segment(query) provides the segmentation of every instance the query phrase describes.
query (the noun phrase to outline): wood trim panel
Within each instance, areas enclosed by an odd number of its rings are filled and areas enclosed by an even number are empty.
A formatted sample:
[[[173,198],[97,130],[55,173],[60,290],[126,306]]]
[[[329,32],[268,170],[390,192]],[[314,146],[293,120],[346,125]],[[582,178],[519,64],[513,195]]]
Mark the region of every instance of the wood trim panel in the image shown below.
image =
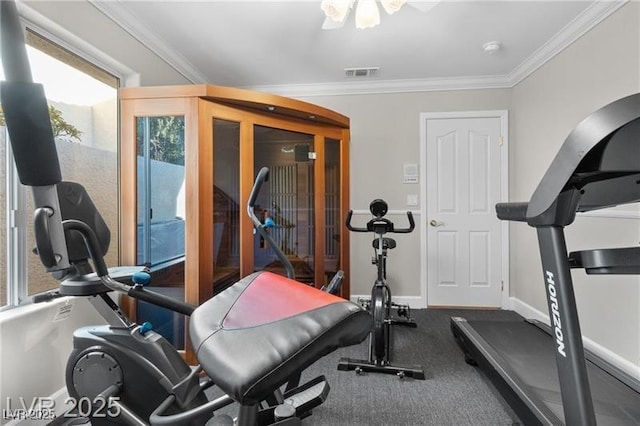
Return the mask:
[[[136,216],[137,212],[136,203],[137,192],[136,185],[136,145],[135,141],[136,135],[135,114],[135,105],[131,102],[121,102],[121,115],[123,118],[121,121],[120,154],[119,169],[120,167],[120,186],[119,197],[120,207],[119,211],[120,233],[119,239],[120,243],[119,251],[120,255],[120,264],[125,265],[136,264],[136,243],[137,238],[136,225]]]
[[[339,113],[307,102],[272,94],[230,87],[210,85],[187,85],[185,86],[167,86],[124,88],[120,89],[120,99],[147,99],[185,97],[202,97],[212,101],[230,104],[240,108],[257,110],[264,114],[280,115],[289,118],[294,118],[311,123],[318,123],[345,128],[349,128],[350,124],[349,118]]]
[[[185,235],[185,301],[198,306],[213,296],[213,225],[212,221],[213,203],[213,161],[212,128],[211,120],[207,118],[206,106],[197,98],[188,98],[185,126],[185,140],[189,142],[185,143],[185,194],[186,212]]]
[[[294,117],[305,121],[322,123],[344,128],[348,128],[350,124],[349,118],[334,111],[313,104],[298,100],[267,93],[229,87],[208,85],[207,88],[207,98],[214,101],[221,102],[227,102],[242,108],[250,108],[259,110],[263,113],[269,114],[282,115],[289,117]]]
[[[136,141],[136,118],[143,117],[174,115],[184,115],[186,120],[187,108],[186,99],[157,99],[152,101],[140,100],[127,100],[121,101],[121,130],[120,153],[120,260],[122,264],[134,265],[137,261],[137,171],[136,156],[137,152]]]
[[[341,138],[343,129],[339,128],[320,125],[311,122],[298,120],[274,115],[268,115],[254,111],[240,110],[231,106],[214,103],[212,103],[212,116],[219,119],[237,122],[248,122],[253,125],[257,125],[313,135],[317,134],[321,134],[327,137],[337,139]]]
[[[341,195],[340,208],[341,216],[344,220],[348,212],[350,204],[350,156],[349,158],[350,133],[349,129],[344,129],[340,138],[340,158]],[[350,234],[343,222],[340,234],[340,264],[345,273],[345,278],[342,284],[340,295],[344,298],[349,299],[351,295],[350,288]]]
[[[154,116],[181,115],[185,117],[185,123],[186,141],[190,137],[197,137],[197,120],[194,115],[193,106],[187,98],[180,98],[170,99],[161,98],[150,100],[121,100],[121,112],[120,171],[120,260],[121,264],[135,265],[137,261],[137,170],[136,121],[137,117]],[[135,320],[136,316],[136,305],[134,300],[126,296],[121,299],[121,306],[126,315]],[[190,362],[195,362],[195,357],[187,336],[185,343],[187,350],[185,356]],[[191,287],[195,287],[197,283],[190,285],[185,272],[185,301],[189,301]],[[189,269],[185,261],[185,271]],[[196,126],[195,134],[193,128],[194,122]],[[186,168],[185,175],[189,174]]]
[[[321,287],[325,281],[325,251],[326,246],[325,239],[326,233],[324,232],[326,223],[325,200],[325,137],[321,135],[314,135],[314,145],[313,149],[316,154],[316,159],[314,163],[314,179],[315,183],[314,192],[314,263],[315,267],[314,274],[314,282],[316,287]]]
[[[136,221],[137,214],[136,203],[137,192],[136,187],[136,150],[135,135],[136,129],[135,120],[131,119],[134,109],[131,102],[122,102],[121,109],[121,114],[120,135],[119,164],[120,183],[119,198],[119,260],[120,265],[133,265],[137,264],[136,245],[137,235],[135,222],[132,227],[131,221]],[[121,308],[128,317],[133,319],[137,316],[136,305],[132,299],[122,294],[120,301]]]
[[[254,244],[253,224],[247,214],[246,208],[254,181],[254,128],[253,123],[246,121],[241,121],[240,126],[240,213],[240,235],[241,249],[240,270],[241,276],[245,276],[254,272],[254,254],[253,250]]]
[[[119,89],[119,98],[122,100],[142,100],[144,99],[171,98],[198,97],[207,96],[207,85],[201,84],[199,85],[184,85],[162,86],[123,87]]]

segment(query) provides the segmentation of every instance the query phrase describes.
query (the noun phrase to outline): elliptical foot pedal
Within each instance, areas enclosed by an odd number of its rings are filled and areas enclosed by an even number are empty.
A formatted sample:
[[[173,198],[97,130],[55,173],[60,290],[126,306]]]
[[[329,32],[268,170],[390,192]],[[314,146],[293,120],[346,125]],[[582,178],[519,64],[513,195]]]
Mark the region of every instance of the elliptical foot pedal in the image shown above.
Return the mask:
[[[297,417],[302,418],[310,415],[310,411],[324,402],[329,394],[330,388],[325,376],[321,375],[301,386],[286,392],[283,396],[285,403],[291,405],[295,408]]]

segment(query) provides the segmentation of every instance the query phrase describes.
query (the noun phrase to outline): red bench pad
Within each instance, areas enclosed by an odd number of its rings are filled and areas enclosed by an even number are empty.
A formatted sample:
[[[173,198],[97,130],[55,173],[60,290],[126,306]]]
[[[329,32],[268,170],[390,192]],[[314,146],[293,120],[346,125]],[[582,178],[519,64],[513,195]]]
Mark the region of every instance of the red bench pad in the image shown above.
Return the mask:
[[[242,404],[254,404],[270,396],[275,389],[285,383],[295,373],[304,369],[323,356],[338,348],[359,343],[368,336],[371,325],[371,316],[358,305],[287,278],[268,272],[259,272],[248,276],[197,308],[191,317],[190,326],[190,335],[198,360],[211,379],[227,394]]]

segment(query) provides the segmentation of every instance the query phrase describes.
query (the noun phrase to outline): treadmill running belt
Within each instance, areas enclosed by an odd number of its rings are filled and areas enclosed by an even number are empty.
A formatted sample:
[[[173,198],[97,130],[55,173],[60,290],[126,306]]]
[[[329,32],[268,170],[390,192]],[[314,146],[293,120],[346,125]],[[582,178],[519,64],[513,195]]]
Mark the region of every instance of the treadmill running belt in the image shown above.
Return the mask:
[[[539,409],[544,412],[549,410],[558,418],[554,421],[551,416],[545,416],[546,420],[540,420],[542,424],[564,419],[555,355],[555,347],[550,335],[540,328],[528,322],[465,321],[459,322],[453,319],[452,324],[465,334],[469,334],[468,328],[473,329],[475,338],[458,339],[461,344],[468,345],[473,341],[476,345],[485,347],[475,351],[465,349],[475,357],[482,353],[490,364],[496,364],[492,368],[514,377],[510,377],[528,396],[533,404],[537,405],[541,402],[546,406]],[[599,367],[593,361],[587,360],[587,369],[598,425],[640,425],[640,394],[620,380]],[[482,366],[486,363],[475,360]],[[495,384],[498,388],[506,384]]]

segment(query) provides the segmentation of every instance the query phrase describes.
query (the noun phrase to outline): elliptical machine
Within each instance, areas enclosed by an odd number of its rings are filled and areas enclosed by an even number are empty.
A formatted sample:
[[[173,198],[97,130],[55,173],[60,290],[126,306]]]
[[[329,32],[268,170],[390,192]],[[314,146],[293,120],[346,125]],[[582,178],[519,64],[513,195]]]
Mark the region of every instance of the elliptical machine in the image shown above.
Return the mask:
[[[46,270],[61,282],[59,290],[39,297],[39,301],[65,296],[85,296],[106,321],[107,325],[83,327],[74,332],[73,349],[67,364],[66,378],[70,399],[76,406],[64,416],[89,419],[92,425],[178,425],[204,426],[218,409],[234,403],[239,405],[238,417],[235,421],[226,416],[217,416],[213,424],[234,424],[239,426],[300,425],[301,419],[326,398],[329,388],[323,376],[299,386],[301,372],[323,356],[340,347],[361,343],[367,336],[371,316],[358,305],[282,276],[267,272],[258,272],[247,276],[198,307],[144,289],[150,278],[142,266],[107,268],[104,258],[109,246],[110,232],[88,194],[80,184],[63,181],[43,87],[32,82],[22,31],[15,2],[0,1],[2,57],[6,80],[0,83],[0,98],[21,184],[31,187],[35,204],[34,225],[37,253]],[[190,316],[189,337],[200,365],[193,367],[187,364],[177,350],[148,324],[139,325],[128,319],[109,295],[112,290]],[[261,184],[267,180],[268,169],[261,169],[249,198],[248,209],[251,215]],[[204,391],[215,385],[224,395],[209,402]]]
[[[396,241],[383,235],[390,233],[409,233],[414,230],[415,224],[412,213],[408,210],[407,217],[409,224],[409,228],[396,228],[392,221],[384,217],[388,211],[388,205],[383,199],[374,199],[370,204],[370,212],[374,217],[366,223],[366,227],[355,227],[351,225],[353,210],[349,211],[346,220],[346,227],[353,232],[373,232],[377,237],[371,242],[375,252],[372,262],[377,267],[377,276],[371,291],[371,299],[361,301],[362,305],[369,310],[373,317],[373,322],[370,336],[369,359],[363,360],[348,358],[339,359],[338,370],[354,370],[359,374],[365,371],[388,374],[394,374],[401,378],[410,377],[422,380],[426,379],[421,365],[400,365],[391,363],[391,325],[401,325],[411,327],[418,326],[410,314],[410,306],[393,303],[391,290],[386,280],[387,251],[396,248]],[[392,314],[392,309],[396,309],[397,317]]]

